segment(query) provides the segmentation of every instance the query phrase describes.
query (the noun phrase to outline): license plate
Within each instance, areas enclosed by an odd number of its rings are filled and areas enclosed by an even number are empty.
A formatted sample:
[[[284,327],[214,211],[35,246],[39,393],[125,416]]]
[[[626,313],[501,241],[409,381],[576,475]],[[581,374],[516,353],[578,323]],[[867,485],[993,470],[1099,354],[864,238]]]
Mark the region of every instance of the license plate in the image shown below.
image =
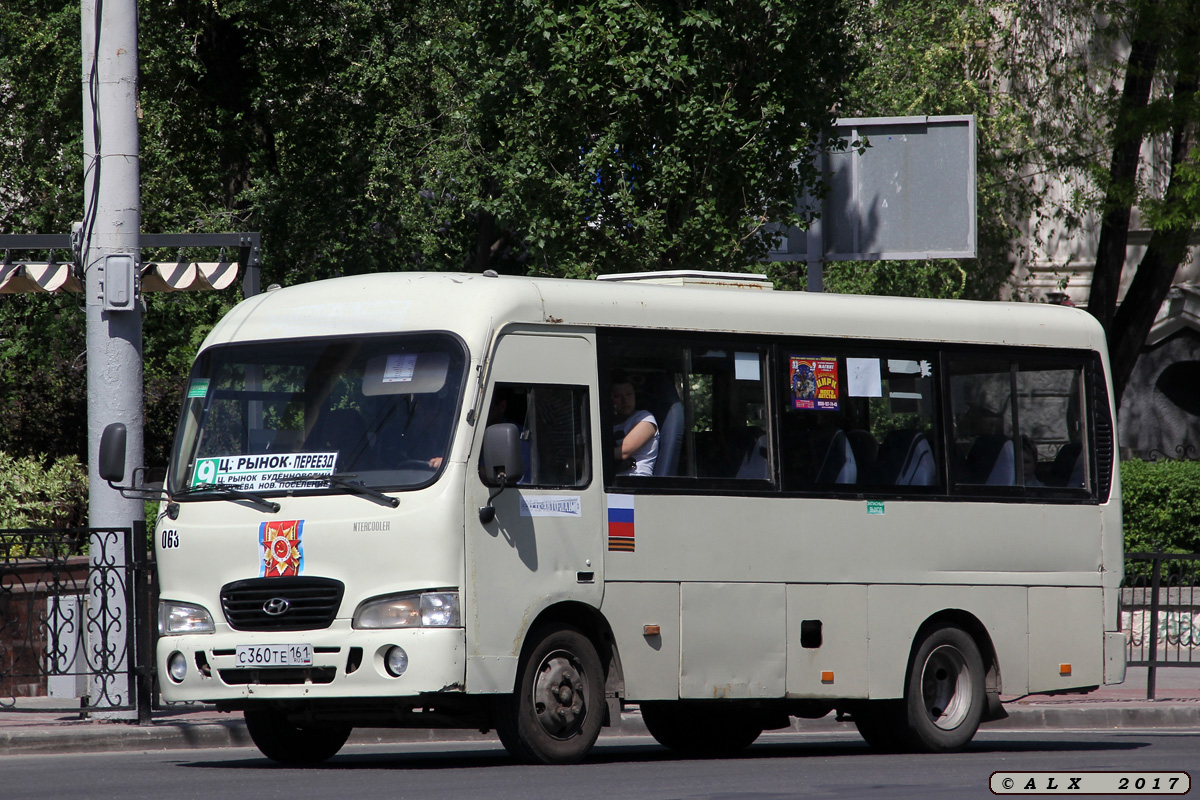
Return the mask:
[[[311,644],[283,644],[281,645],[253,645],[237,646],[235,655],[237,667],[264,667],[311,666],[313,662]]]

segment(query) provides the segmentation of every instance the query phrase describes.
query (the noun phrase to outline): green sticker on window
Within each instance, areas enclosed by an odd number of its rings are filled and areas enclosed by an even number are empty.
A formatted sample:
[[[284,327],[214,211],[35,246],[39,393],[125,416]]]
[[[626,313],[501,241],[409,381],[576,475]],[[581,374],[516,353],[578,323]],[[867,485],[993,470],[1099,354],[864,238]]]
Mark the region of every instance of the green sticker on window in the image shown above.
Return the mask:
[[[867,511],[868,515],[885,515],[885,509],[884,502],[880,501],[869,501],[867,504]]]
[[[187,396],[189,399],[194,398],[204,398],[207,394],[210,382],[209,379],[198,379],[191,382],[188,389]]]

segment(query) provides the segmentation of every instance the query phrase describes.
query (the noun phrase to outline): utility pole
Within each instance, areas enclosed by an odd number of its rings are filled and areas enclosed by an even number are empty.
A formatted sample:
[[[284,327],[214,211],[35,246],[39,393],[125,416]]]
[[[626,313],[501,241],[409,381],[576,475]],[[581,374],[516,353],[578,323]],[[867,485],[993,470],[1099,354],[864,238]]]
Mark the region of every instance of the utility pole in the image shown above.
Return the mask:
[[[78,245],[85,274],[88,408],[89,524],[92,528],[127,528],[144,517],[143,500],[126,499],[99,478],[96,459],[102,430],[110,422],[127,423],[127,470],[141,467],[143,459],[142,311],[137,289],[140,217],[139,148],[137,121],[137,0],[81,0],[84,161],[84,208]],[[96,710],[133,704],[128,668],[131,609],[127,607],[123,569],[129,558],[123,538],[92,536],[89,596],[107,598],[92,606],[107,609],[103,619],[88,616],[88,629],[100,626],[107,632],[106,652],[88,652],[93,671],[89,703]],[[107,712],[106,717],[134,717],[134,712]]]

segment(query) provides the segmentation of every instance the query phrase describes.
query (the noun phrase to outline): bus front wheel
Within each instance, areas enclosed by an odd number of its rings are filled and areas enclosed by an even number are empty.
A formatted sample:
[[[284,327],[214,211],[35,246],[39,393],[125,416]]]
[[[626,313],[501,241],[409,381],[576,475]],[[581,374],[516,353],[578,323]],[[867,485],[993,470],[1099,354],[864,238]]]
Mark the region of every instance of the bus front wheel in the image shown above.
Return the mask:
[[[503,745],[515,758],[528,763],[557,764],[576,763],[585,757],[597,740],[605,712],[603,689],[605,681],[600,659],[592,642],[576,629],[565,626],[544,630],[524,657],[519,668],[515,694],[500,699],[495,727]]]
[[[292,765],[316,764],[327,760],[337,753],[345,743],[351,731],[350,726],[336,726],[304,728],[292,724],[283,712],[272,709],[255,709],[243,711],[247,729],[252,740],[263,755],[281,764]]]

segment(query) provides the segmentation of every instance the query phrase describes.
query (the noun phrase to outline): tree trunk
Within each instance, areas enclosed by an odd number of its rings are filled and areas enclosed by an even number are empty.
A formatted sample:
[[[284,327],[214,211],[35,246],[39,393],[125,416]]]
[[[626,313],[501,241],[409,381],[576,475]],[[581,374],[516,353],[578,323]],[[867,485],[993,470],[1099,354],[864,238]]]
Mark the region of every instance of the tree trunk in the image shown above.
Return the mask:
[[[1194,108],[1200,76],[1200,0],[1194,0],[1177,41],[1177,69],[1172,99],[1172,135],[1169,179],[1163,202],[1165,207],[1172,210],[1172,218],[1155,229],[1143,258],[1120,307],[1113,316],[1108,335],[1116,404],[1118,404],[1155,318],[1173,282],[1178,269],[1187,256],[1188,239],[1200,213],[1195,201],[1188,198],[1196,192],[1195,179],[1180,169],[1194,149],[1198,122]]]
[[[1140,150],[1146,129],[1144,115],[1159,57],[1161,30],[1151,4],[1147,4],[1139,15],[1134,33],[1116,120],[1113,149],[1105,198],[1095,267],[1093,273],[1087,310],[1109,330],[1113,318],[1125,259],[1132,205],[1136,197],[1135,179],[1139,163]]]

